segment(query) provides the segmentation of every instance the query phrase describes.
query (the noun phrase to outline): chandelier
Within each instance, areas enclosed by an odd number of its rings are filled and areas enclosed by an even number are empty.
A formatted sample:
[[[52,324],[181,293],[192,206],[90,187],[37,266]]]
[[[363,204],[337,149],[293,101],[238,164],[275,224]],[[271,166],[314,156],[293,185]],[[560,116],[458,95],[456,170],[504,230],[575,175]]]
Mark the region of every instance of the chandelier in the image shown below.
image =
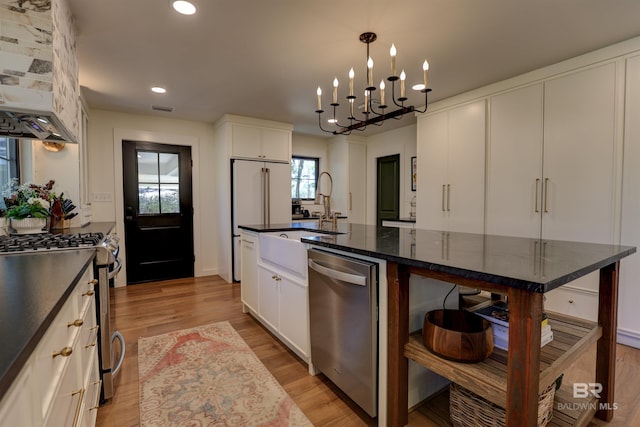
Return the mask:
[[[423,72],[424,80],[423,84],[413,85],[413,89],[425,94],[424,110],[420,110],[411,105],[404,105],[407,100],[405,85],[406,75],[403,69],[398,77],[396,74],[396,49],[393,43],[390,49],[391,65],[391,75],[385,79],[391,83],[391,89],[389,98],[387,98],[385,82],[381,80],[379,86],[379,96],[375,95],[378,88],[375,85],[373,77],[373,61],[369,53],[369,45],[377,39],[377,34],[370,32],[366,32],[360,35],[359,40],[367,45],[367,60],[366,87],[364,91],[364,102],[361,107],[363,111],[362,120],[355,117],[354,108],[357,97],[354,91],[354,84],[355,74],[352,67],[349,72],[349,93],[346,97],[348,108],[347,122],[340,123],[337,118],[338,102],[338,90],[339,82],[336,76],[333,82],[333,95],[331,105],[334,114],[327,121],[336,127],[332,129],[325,129],[322,125],[322,114],[326,111],[322,110],[322,90],[318,86],[317,93],[317,107],[315,111],[318,115],[318,122],[321,130],[336,135],[349,135],[354,130],[364,131],[368,125],[381,126],[386,119],[400,119],[405,114],[415,112],[426,113],[428,102],[428,94],[431,90],[428,86],[427,76],[429,67],[429,63],[425,60],[423,64]],[[398,80],[400,81],[400,96],[396,98],[396,91],[395,87]],[[387,106],[387,99],[391,101]]]

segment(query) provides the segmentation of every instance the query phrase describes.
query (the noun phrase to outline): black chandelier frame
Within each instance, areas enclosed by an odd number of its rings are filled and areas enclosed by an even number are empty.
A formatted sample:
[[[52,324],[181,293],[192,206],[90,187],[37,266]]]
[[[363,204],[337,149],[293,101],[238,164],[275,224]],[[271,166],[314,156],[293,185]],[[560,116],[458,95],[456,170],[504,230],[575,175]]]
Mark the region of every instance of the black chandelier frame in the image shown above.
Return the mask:
[[[353,106],[357,97],[354,95],[349,95],[345,98],[350,105],[350,113],[348,118],[349,124],[341,125],[337,120],[337,108],[341,105],[335,101],[330,104],[333,110],[333,116],[332,123],[339,129],[333,130],[323,128],[322,123],[322,114],[326,111],[322,109],[314,110],[318,115],[318,121],[319,127],[322,131],[336,135],[349,135],[355,130],[360,131],[364,131],[368,125],[382,126],[383,122],[388,119],[400,120],[405,114],[412,113],[423,113],[427,111],[428,105],[428,94],[433,90],[427,87],[418,91],[425,94],[425,106],[422,110],[410,105],[405,106],[404,103],[408,100],[407,96],[395,98],[395,82],[399,80],[398,76],[393,75],[386,78],[387,81],[391,82],[391,97],[393,104],[392,106],[399,107],[394,111],[384,112],[390,105],[382,104],[377,107],[380,111],[378,111],[374,108],[373,95],[377,88],[373,86],[373,82],[365,89],[369,94],[367,102],[365,95],[365,102],[368,104],[362,113],[366,116],[364,120],[357,119],[354,115]],[[370,57],[370,44],[374,42],[377,38],[376,34],[372,32],[365,32],[360,35],[359,40],[367,45],[367,61]]]

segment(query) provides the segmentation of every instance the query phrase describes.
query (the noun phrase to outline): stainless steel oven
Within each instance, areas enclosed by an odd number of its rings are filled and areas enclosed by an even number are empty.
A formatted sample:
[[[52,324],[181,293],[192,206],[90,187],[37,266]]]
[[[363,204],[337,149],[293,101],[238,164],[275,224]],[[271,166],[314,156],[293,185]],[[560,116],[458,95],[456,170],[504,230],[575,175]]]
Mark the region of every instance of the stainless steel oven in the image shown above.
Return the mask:
[[[115,279],[121,268],[121,262],[118,257],[119,249],[119,239],[115,236],[108,235],[97,247],[97,252],[94,267],[94,273],[97,280],[96,288],[96,303],[100,337],[98,344],[99,366],[102,383],[100,402],[102,403],[113,397],[119,372],[123,362],[126,348],[124,338],[116,328],[115,317],[111,309],[111,288],[114,287]]]

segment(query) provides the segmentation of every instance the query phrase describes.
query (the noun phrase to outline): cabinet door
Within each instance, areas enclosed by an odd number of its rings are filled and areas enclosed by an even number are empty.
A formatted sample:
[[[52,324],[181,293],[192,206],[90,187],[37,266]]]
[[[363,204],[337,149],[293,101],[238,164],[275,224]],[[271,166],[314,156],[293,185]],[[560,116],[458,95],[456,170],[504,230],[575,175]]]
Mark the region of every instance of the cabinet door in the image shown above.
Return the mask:
[[[261,157],[267,160],[284,161],[289,162],[291,159],[291,132],[277,129],[261,129],[261,144],[260,153]]]
[[[624,156],[622,208],[621,235],[621,244],[640,247],[640,192],[637,187],[640,182],[640,122],[638,118],[640,114],[640,56],[636,56],[627,60],[627,77],[626,92]],[[640,255],[634,255],[623,260],[620,264],[619,304],[618,321],[619,330],[625,331],[625,340],[621,342],[638,348],[639,343],[636,337],[640,336],[640,318],[637,307],[640,300]]]
[[[32,426],[39,425],[41,422],[39,405],[32,395],[31,379],[32,369],[31,358],[23,367],[21,372],[11,385],[9,389],[0,402],[0,426]],[[39,417],[40,419],[36,422]]]
[[[259,315],[276,333],[279,329],[279,285],[280,277],[274,272],[259,265]]]
[[[259,297],[257,255],[257,236],[255,235],[243,232],[240,237],[241,243],[241,297],[242,303],[252,310],[257,313],[259,308]]]
[[[441,112],[419,118],[417,128],[417,188],[418,192],[416,214],[416,228],[442,230],[446,229],[446,206],[445,193],[447,181],[446,172],[446,167],[448,155],[448,112]]]
[[[366,203],[366,146],[362,144],[350,143],[349,148],[348,181],[349,185],[347,198],[348,212],[346,213],[349,222],[364,224],[366,219],[365,217]]]
[[[482,233],[484,229],[484,190],[485,168],[485,101],[482,100],[450,110],[448,128],[449,139],[448,144],[446,204],[448,217],[447,231]]]
[[[543,84],[536,84],[492,97],[490,101],[490,134],[487,158],[486,234],[507,235],[536,238],[540,236],[541,216],[543,113]]]
[[[306,356],[310,356],[309,314],[308,287],[296,282],[283,278],[279,283],[280,289],[280,334],[301,352]]]
[[[261,129],[254,126],[248,126],[237,124],[232,124],[232,157],[243,158],[261,158]]]
[[[601,243],[613,243],[614,207],[614,168],[616,109],[616,68],[613,62],[548,81],[545,85],[544,138],[544,177],[545,185],[542,231],[543,238]]]

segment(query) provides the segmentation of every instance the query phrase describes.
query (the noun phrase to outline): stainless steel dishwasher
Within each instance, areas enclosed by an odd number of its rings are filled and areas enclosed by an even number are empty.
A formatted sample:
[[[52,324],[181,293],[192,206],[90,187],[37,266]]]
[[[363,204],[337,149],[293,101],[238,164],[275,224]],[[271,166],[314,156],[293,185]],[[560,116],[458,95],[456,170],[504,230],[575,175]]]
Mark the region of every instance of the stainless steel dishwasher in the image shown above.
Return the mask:
[[[316,249],[308,249],[308,256],[311,356],[313,365],[326,376],[372,417],[377,416],[378,328],[378,299],[377,295],[378,273],[377,264]]]

